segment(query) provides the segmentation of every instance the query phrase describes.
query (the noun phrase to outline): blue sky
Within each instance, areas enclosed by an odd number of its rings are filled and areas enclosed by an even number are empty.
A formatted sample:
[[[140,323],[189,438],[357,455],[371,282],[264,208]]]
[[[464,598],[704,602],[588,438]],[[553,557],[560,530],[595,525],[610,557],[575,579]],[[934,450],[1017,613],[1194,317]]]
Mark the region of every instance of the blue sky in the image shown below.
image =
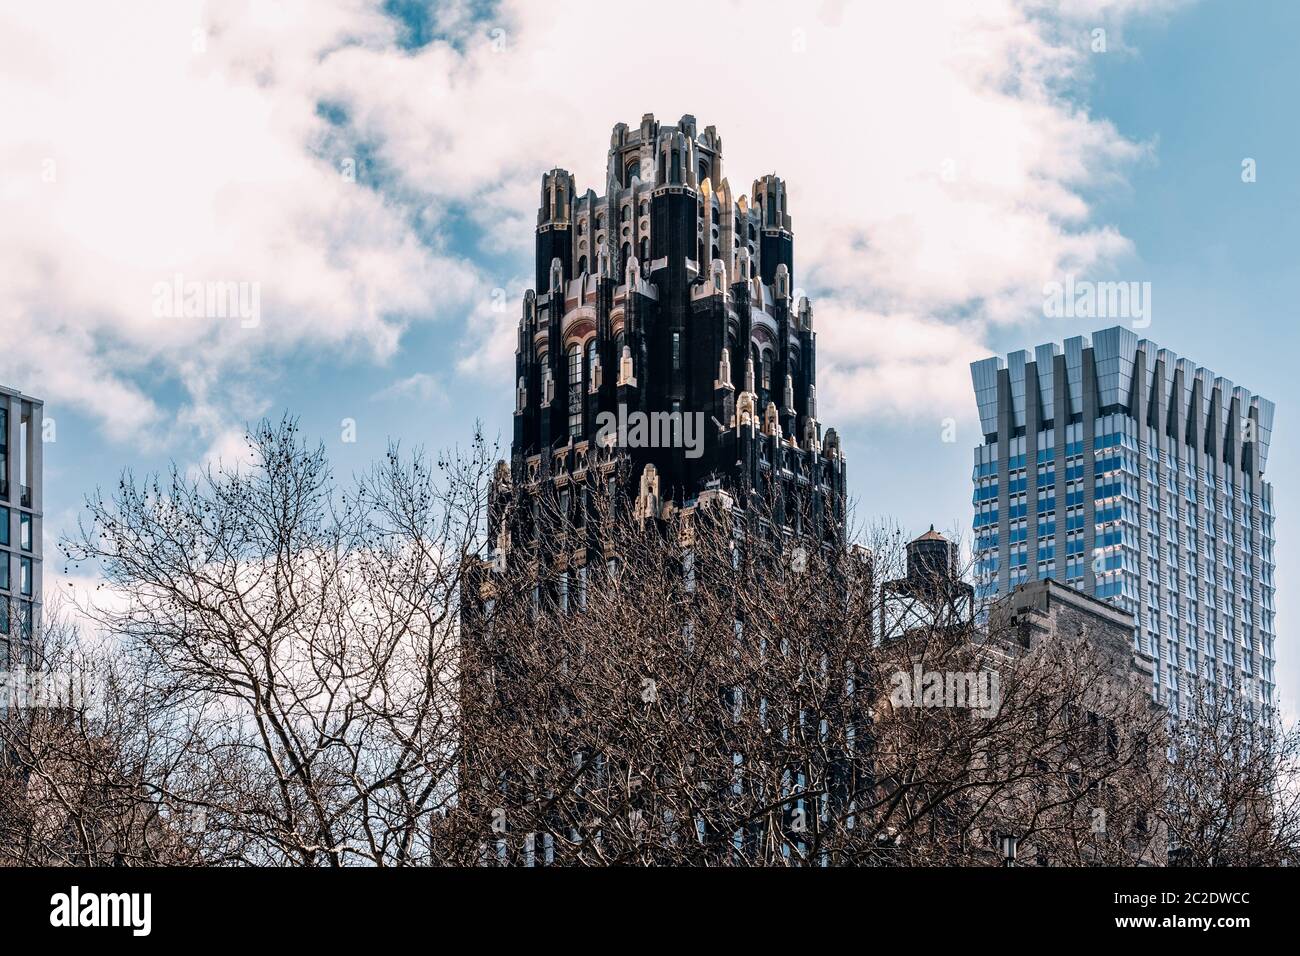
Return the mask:
[[[0,283],[6,340],[20,343],[0,355],[0,381],[46,398],[58,438],[46,451],[47,556],[91,488],[177,461],[187,467],[237,452],[240,423],[289,410],[327,444],[341,474],[366,466],[392,439],[433,448],[469,439],[475,419],[509,440],[511,326],[531,270],[532,216],[541,172],[560,164],[599,192],[610,127],[652,110],[665,123],[688,111],[722,134],[728,174],[737,190],[772,169],[790,179],[797,281],[813,298],[819,332],[820,410],[845,435],[851,487],[865,516],[895,519],[905,530],[968,528],[971,446],[979,439],[966,364],[974,358],[1093,331],[1111,322],[1042,318],[1041,285],[1064,274],[1152,282],[1153,324],[1141,334],[1278,403],[1269,472],[1278,490],[1280,685],[1295,701],[1300,677],[1287,585],[1300,543],[1289,507],[1297,464],[1289,417],[1297,379],[1288,361],[1297,334],[1286,282],[1295,275],[1300,135],[1293,120],[1300,7],[1290,2],[942,2],[875,10],[837,2],[768,16],[723,3],[707,26],[692,3],[627,32],[604,5],[431,4],[356,0],[268,5],[194,1],[156,4],[114,17],[57,3],[0,17],[0,59],[11,65],[0,89],[28,110],[0,139],[9,225],[0,225],[0,252],[14,272]],[[148,289],[179,271],[188,277],[260,281],[264,319],[250,331],[226,320],[160,325],[148,315]],[[726,34],[736,51],[735,64],[698,62]],[[356,420],[356,443],[341,442],[341,420]],[[1106,29],[1107,52],[1088,49],[1095,28]],[[1245,157],[1257,161],[1257,182],[1240,181]],[[946,418],[957,420],[957,443],[940,440]],[[53,159],[55,182],[38,179]]]

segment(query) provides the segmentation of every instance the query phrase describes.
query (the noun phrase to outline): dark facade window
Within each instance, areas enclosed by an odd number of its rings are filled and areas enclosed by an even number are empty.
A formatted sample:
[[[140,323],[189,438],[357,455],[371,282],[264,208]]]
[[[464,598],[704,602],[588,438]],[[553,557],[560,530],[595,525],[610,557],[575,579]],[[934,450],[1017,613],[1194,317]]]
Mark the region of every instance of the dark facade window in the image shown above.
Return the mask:
[[[586,357],[587,379],[589,388],[594,384],[597,359],[596,341],[594,337],[589,339],[586,345]]]
[[[582,350],[580,345],[576,344],[570,346],[567,354],[568,384],[569,401],[568,406],[569,434],[573,436],[581,436],[583,424]]]
[[[771,384],[772,368],[772,354],[770,350],[763,350],[761,358],[761,388],[770,390],[772,386]]]
[[[680,333],[676,331],[672,333],[672,366],[673,370],[680,370],[681,366],[681,352]]]

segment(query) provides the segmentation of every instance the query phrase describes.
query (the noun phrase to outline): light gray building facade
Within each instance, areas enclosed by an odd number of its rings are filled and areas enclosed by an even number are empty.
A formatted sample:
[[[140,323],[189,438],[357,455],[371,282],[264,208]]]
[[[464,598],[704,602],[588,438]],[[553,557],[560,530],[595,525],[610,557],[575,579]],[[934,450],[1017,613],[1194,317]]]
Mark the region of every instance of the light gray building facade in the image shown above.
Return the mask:
[[[1083,336],[973,363],[972,376],[984,440],[974,451],[974,547],[977,599],[986,603],[1027,582],[1053,579],[1123,609],[1135,618],[1134,650],[1154,659],[1154,696],[1175,715],[1186,709],[1193,676],[1238,693],[1246,710],[1260,717],[1275,708],[1275,546],[1273,489],[1264,477],[1274,416],[1274,404],[1120,326]]]
[[[42,461],[43,402],[0,384],[0,670],[14,670],[32,664],[32,638],[39,623],[42,576]]]

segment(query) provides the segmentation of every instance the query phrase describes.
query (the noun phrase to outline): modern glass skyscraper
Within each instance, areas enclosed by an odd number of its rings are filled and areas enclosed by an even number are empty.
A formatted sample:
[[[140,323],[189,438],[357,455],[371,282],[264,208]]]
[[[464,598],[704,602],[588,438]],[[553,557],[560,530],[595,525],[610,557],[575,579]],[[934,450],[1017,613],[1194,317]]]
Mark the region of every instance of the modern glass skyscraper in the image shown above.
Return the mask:
[[[1124,609],[1135,617],[1135,648],[1155,659],[1154,695],[1175,714],[1187,708],[1191,677],[1198,676],[1239,694],[1247,711],[1260,717],[1275,706],[1275,551],[1273,489],[1264,476],[1274,415],[1274,404],[1120,326],[1055,343],[972,363],[972,375],[984,439],[974,452],[974,551],[978,598],[1001,596],[1023,582],[1052,578]]]

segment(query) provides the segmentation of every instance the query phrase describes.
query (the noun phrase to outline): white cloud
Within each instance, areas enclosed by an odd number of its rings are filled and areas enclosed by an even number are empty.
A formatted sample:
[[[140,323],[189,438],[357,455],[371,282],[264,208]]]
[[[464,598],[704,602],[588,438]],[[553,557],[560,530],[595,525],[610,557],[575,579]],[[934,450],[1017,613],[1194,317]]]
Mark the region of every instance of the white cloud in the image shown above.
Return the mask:
[[[392,51],[395,25],[370,2],[299,3],[167,2],[131,6],[53,2],[10,8],[0,15],[0,101],[7,119],[0,141],[5,216],[0,217],[0,320],[7,348],[0,356],[0,379],[101,418],[114,438],[177,428],[150,389],[169,379],[188,389],[181,424],[214,441],[228,423],[230,404],[278,358],[303,349],[387,360],[409,322],[439,316],[480,295],[477,269],[420,243],[402,207],[339,174],[339,156],[319,154],[330,128],[317,112],[320,60],[347,42]],[[179,274],[187,281],[255,282],[260,289],[261,321],[248,329],[236,318],[158,318],[153,311],[153,287]]]
[[[457,370],[508,387],[516,307],[490,309],[491,289],[527,261],[539,175],[555,164],[574,170],[582,187],[602,191],[609,127],[653,109],[668,124],[686,111],[719,128],[732,187],[746,192],[753,177],[775,169],[790,182],[798,284],[821,297],[823,403],[847,416],[918,409],[967,387],[963,365],[987,328],[1032,314],[1045,277],[1088,270],[1131,251],[1127,239],[1090,220],[1084,191],[1121,175],[1145,150],[1081,108],[1070,87],[1089,70],[1088,30],[1098,22],[1117,30],[1134,12],[1170,10],[1175,0],[1071,0],[1063,14],[1044,2],[940,0],[894,5],[826,3],[793,13],[787,5],[658,3],[651,15],[615,15],[603,0],[550,5],[505,0],[490,23],[474,22],[462,2],[440,7],[435,29],[451,39],[408,52],[380,0],[163,0],[126,7],[53,1],[0,12],[0,103],[7,120],[1,136],[0,325],[10,348],[0,355],[0,379],[101,418],[111,436],[173,437],[183,428],[218,448],[230,427],[267,404],[266,376],[283,357],[324,352],[384,362],[394,355],[409,324],[451,314],[467,317]],[[235,319],[158,319],[151,310],[152,288],[179,273],[187,280],[259,283],[263,319],[251,330]],[[442,234],[461,210],[481,229],[479,265],[446,252]],[[392,178],[379,192],[339,175],[340,163],[369,156]],[[160,382],[182,386],[183,408],[161,407]],[[321,117],[322,102],[341,107],[347,122],[338,128]]]
[[[797,285],[856,304],[861,311],[832,310],[827,321],[890,331],[878,347],[899,346],[896,356],[826,355],[845,381],[893,399],[883,405],[841,401],[845,411],[902,410],[935,394],[925,375],[961,372],[961,387],[969,388],[963,362],[991,323],[1017,322],[1038,307],[1044,280],[1068,270],[1080,274],[1131,252],[1130,242],[1108,226],[1091,224],[1083,190],[1113,181],[1146,150],[1087,112],[1069,94],[1089,68],[1091,25],[1119,27],[1128,14],[1172,7],[1170,0],[1073,2],[1065,17],[1041,3],[943,1],[884,5],[827,3],[797,14],[784,5],[726,4],[703,17],[697,4],[664,3],[631,24],[594,0],[562,7],[506,2],[495,20],[505,32],[504,50],[483,25],[457,47],[436,43],[409,57],[393,57],[368,46],[344,50],[323,64],[321,85],[350,110],[356,135],[372,143],[410,189],[435,201],[464,200],[485,230],[490,251],[528,248],[540,172],[558,164],[577,174],[579,188],[603,192],[608,129],[619,120],[635,126],[646,109],[671,125],[685,111],[720,130],[732,189],[746,192],[755,176],[774,169],[790,182],[795,231]],[[476,331],[476,351],[460,367],[508,379],[509,327],[500,322],[489,338]],[[937,335],[955,350],[941,353],[928,345]],[[966,337],[943,333],[936,322],[960,328]],[[837,337],[851,341],[862,331],[855,327]]]
[[[514,276],[502,286],[493,289],[488,304],[470,314],[467,320],[461,354],[456,366],[458,373],[484,380],[490,385],[513,389],[514,352],[516,348],[518,323],[521,315],[523,293],[532,283],[532,277]],[[531,235],[532,226],[525,229],[527,235]]]
[[[222,427],[216,433],[215,437],[199,461],[187,471],[191,480],[197,480],[210,471],[214,474],[229,474],[242,472],[246,468],[254,464],[254,452],[249,443],[245,429],[236,427]]]
[[[442,383],[437,377],[428,373],[419,372],[400,379],[372,395],[372,401],[413,400],[425,404],[444,404],[447,399],[446,392]]]
[[[985,355],[971,328],[907,313],[881,313],[853,303],[832,299],[816,303],[813,327],[820,329],[818,341],[818,416],[830,424],[869,417],[902,418],[925,416],[963,420],[974,419],[975,411],[970,389],[969,363]]]

